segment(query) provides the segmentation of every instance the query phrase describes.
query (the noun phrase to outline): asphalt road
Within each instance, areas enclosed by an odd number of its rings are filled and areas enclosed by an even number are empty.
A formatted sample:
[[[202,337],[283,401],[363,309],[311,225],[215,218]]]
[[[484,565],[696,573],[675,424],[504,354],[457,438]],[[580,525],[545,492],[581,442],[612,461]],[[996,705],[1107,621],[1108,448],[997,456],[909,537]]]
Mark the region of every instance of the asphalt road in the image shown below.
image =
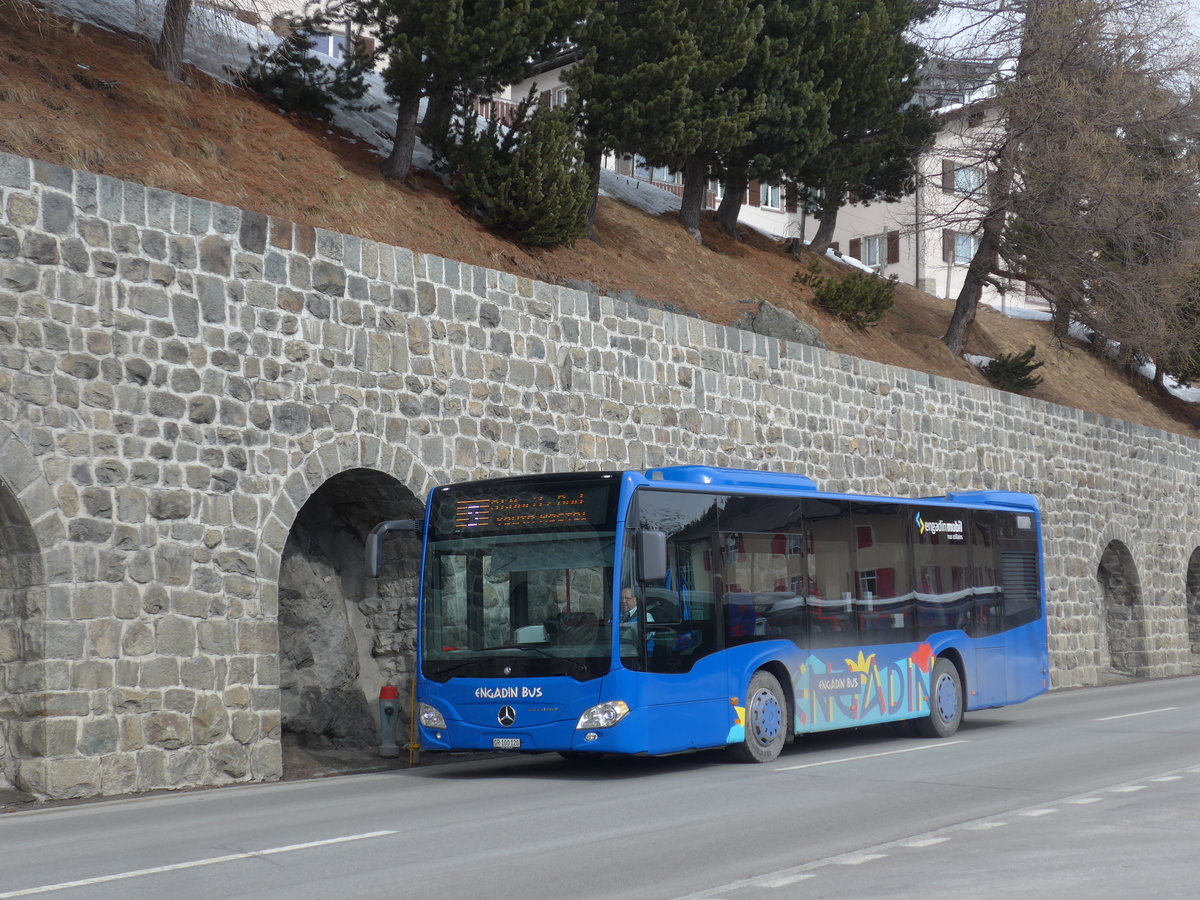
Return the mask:
[[[956,736],[940,741],[913,738],[893,727],[801,739],[771,765],[739,765],[714,752],[663,759],[625,759],[578,767],[551,756],[507,757],[409,770],[69,805],[0,816],[0,897],[123,898],[144,896],[281,898],[418,897],[455,898],[757,898],[870,897],[1194,898],[1200,890],[1200,677],[1055,693],[1024,705],[970,715]]]

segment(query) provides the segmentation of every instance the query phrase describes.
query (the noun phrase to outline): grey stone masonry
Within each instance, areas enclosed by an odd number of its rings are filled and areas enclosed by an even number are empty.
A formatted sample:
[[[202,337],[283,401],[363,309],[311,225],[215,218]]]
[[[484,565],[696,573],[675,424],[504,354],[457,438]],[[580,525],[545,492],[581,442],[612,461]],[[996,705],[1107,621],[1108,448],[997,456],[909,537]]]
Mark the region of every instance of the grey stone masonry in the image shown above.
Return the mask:
[[[1200,541],[1197,441],[1068,408],[884,365],[100,176],[0,153],[0,779],[45,797],[70,797],[281,777],[280,572],[299,511],[323,485],[340,476],[377,477],[419,499],[437,483],[503,474],[692,463],[794,471],[829,489],[917,497],[969,488],[1033,492],[1043,503],[1053,685],[1092,685],[1110,665],[1108,593],[1122,604],[1123,665],[1141,676],[1167,677],[1190,671],[1187,570]],[[394,599],[356,609],[347,621],[362,630],[358,655],[410,652],[410,602]]]

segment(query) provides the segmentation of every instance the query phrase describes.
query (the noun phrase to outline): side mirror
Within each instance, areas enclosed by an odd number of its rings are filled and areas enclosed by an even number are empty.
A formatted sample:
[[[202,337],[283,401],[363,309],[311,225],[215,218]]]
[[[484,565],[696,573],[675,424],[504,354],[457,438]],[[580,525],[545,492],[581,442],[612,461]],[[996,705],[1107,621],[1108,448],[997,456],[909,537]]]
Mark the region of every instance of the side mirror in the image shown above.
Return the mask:
[[[637,536],[638,570],[637,575],[639,582],[663,581],[667,576],[667,558],[666,535],[663,531],[638,531]]]
[[[368,576],[374,578],[378,577],[381,561],[383,541],[389,533],[399,531],[406,531],[417,535],[419,527],[417,521],[412,519],[390,520],[379,523],[373,528],[366,539],[365,552],[365,559]]]

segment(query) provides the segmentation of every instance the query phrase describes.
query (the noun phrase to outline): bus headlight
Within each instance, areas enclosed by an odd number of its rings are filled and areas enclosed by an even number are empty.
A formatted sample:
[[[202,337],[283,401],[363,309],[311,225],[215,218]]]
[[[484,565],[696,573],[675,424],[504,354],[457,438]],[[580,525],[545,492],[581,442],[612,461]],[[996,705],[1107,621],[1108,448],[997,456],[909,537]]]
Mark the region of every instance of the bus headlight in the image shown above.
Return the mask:
[[[623,701],[618,700],[605,702],[587,709],[581,716],[576,726],[577,730],[608,728],[616,724],[629,713],[629,706]]]
[[[418,716],[420,724],[426,728],[437,729],[446,729],[445,721],[439,710],[425,703],[422,702],[418,704]]]

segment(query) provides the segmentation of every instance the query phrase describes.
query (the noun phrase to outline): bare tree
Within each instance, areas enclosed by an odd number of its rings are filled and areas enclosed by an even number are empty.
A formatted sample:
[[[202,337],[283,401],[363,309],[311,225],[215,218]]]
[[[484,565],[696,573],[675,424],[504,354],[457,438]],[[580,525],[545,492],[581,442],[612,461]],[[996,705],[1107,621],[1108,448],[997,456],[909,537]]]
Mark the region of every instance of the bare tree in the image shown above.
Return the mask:
[[[192,0],[167,0],[164,12],[163,27],[152,57],[152,63],[155,67],[163,70],[175,80],[182,80],[183,59],[188,20],[192,5]]]
[[[190,17],[193,7],[193,0],[165,0],[162,28],[151,57],[152,65],[164,71],[175,81],[183,80],[184,55]],[[264,0],[222,0],[220,7],[221,11],[248,22],[262,21],[268,7]],[[303,5],[307,7],[314,5],[314,0],[307,0]],[[298,6],[302,0],[297,0]]]
[[[1047,296],[1064,325],[1068,317],[1082,318],[1133,346],[1136,322],[1144,340],[1168,318],[1176,291],[1170,286],[1188,269],[1183,260],[1195,251],[1193,232],[1197,218],[1196,165],[1187,163],[1196,131],[1191,86],[1197,69],[1195,47],[1176,4],[1168,0],[945,0],[936,38],[925,36],[933,54],[964,60],[996,62],[1000,74],[992,101],[995,126],[974,147],[975,161],[989,172],[972,211],[978,240],[944,340],[955,355],[963,352],[984,286],[1014,279],[1033,284]]]

